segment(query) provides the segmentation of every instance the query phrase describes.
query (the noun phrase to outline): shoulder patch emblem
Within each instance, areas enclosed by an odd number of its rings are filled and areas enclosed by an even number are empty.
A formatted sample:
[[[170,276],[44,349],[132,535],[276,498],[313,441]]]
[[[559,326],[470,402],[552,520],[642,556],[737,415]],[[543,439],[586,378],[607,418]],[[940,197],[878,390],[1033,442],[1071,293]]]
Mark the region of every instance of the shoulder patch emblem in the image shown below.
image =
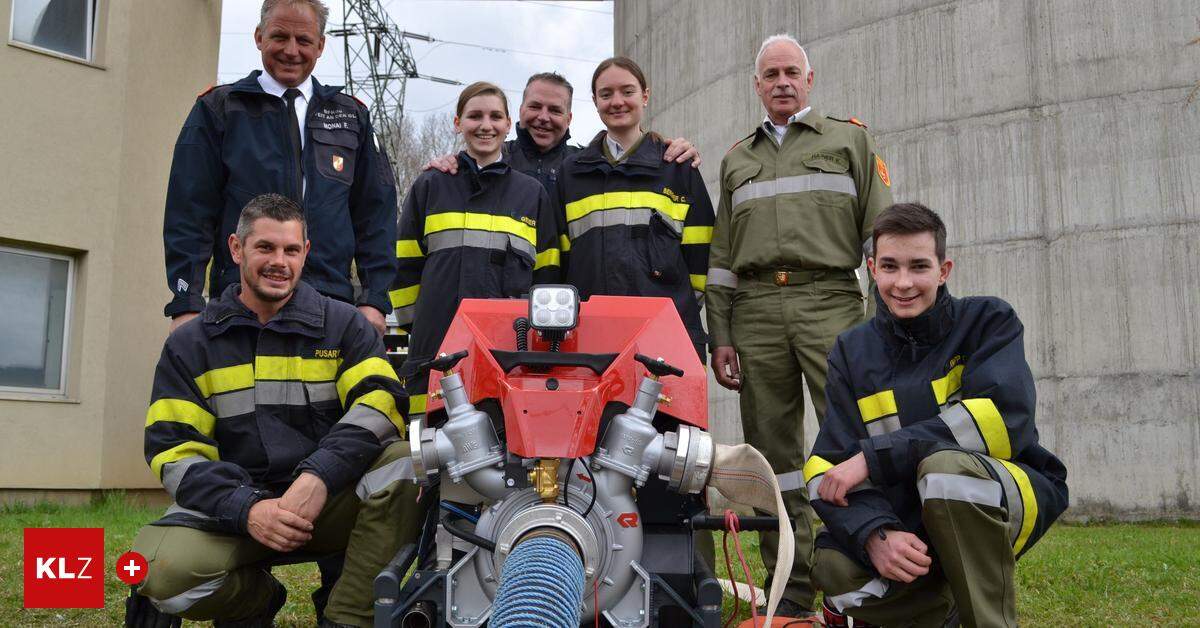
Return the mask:
[[[886,187],[890,187],[890,176],[886,164],[879,155],[875,155],[875,159],[876,171],[881,181]]]
[[[198,94],[197,93],[197,98],[203,97],[213,91],[217,85],[215,83],[209,85],[209,86]]]

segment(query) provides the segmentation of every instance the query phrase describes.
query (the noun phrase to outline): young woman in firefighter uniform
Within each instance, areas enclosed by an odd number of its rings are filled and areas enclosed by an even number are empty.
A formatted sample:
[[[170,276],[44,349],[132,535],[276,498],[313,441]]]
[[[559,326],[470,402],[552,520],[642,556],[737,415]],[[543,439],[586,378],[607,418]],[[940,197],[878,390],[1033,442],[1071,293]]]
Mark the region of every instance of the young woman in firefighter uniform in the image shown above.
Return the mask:
[[[459,166],[456,175],[430,169],[417,178],[404,201],[399,220],[397,249],[398,273],[390,296],[397,322],[410,333],[409,356],[399,373],[409,393],[412,419],[421,418],[425,410],[428,373],[418,368],[435,356],[462,298],[519,298],[526,294],[535,281],[551,284],[560,280],[559,227],[544,187],[535,179],[516,171],[501,160],[501,148],[511,124],[503,90],[489,83],[477,82],[465,88],[458,99],[455,127],[462,135],[467,148],[458,155]]]
[[[640,125],[649,94],[646,78],[638,65],[628,58],[614,57],[601,63],[592,76],[592,94],[606,131],[599,133],[585,149],[565,161],[559,179],[560,219],[565,218],[567,232],[562,244],[567,281],[577,287],[583,300],[595,295],[671,297],[703,363],[707,338],[699,319],[715,214],[699,171],[687,164],[663,162],[665,146],[658,134],[643,131]]]
[[[828,412],[804,471],[810,500],[826,527],[817,540],[813,579],[825,593],[826,614],[834,626],[844,613],[872,624],[941,626],[956,604],[963,625],[1016,626],[1014,575],[1015,560],[1032,547],[1068,505],[1065,466],[1039,443],[1034,418],[1036,403],[1034,380],[1023,351],[1023,326],[1010,305],[995,297],[952,298],[944,284],[953,263],[945,258],[945,227],[935,213],[918,204],[899,204],[885,210],[874,222],[875,255],[869,262],[878,287],[876,317],[840,335],[829,357]]]

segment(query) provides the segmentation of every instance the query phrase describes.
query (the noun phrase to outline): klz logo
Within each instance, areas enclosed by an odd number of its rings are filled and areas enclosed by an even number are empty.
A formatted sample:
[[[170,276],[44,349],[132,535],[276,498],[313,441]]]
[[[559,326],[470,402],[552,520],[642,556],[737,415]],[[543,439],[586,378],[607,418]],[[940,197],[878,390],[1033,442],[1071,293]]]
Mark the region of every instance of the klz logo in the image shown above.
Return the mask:
[[[24,608],[102,608],[104,604],[104,571],[103,567],[104,541],[102,528],[25,528],[24,533]]]
[[[621,514],[617,517],[617,521],[622,527],[629,528],[638,526],[638,512],[627,512]]]

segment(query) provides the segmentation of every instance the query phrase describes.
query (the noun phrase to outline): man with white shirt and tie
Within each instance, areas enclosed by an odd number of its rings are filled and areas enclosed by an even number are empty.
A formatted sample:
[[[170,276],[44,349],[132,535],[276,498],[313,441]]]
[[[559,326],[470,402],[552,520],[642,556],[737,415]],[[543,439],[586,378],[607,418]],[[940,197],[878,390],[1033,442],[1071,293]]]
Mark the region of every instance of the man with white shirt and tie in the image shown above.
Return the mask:
[[[813,608],[815,592],[808,573],[812,563],[812,516],[803,483],[804,448],[802,379],[807,385],[819,423],[824,415],[827,354],[838,334],[864,320],[864,301],[855,276],[876,215],[892,203],[888,172],[864,126],[852,117],[844,120],[825,116],[808,105],[814,74],[802,46],[789,35],[775,35],[763,41],[755,62],[754,86],[767,113],[763,123],[726,153],[720,171],[721,194],[711,245],[705,300],[714,374],[720,385],[739,392],[743,430],[747,442],[761,451],[775,469],[795,532],[795,562],[777,615],[801,617]],[[761,549],[768,573],[772,572],[777,540],[773,534],[763,534]]]
[[[254,38],[265,68],[231,84],[214,87],[201,94],[188,116],[176,143],[166,201],[164,234],[167,280],[174,296],[163,312],[172,319],[172,332],[204,309],[203,289],[207,279],[210,297],[238,282],[238,271],[225,245],[243,205],[263,193],[279,193],[303,206],[313,247],[302,279],[326,296],[354,304],[379,333],[385,332],[384,317],[391,307],[387,293],[395,272],[396,191],[390,165],[376,144],[366,107],[337,87],[323,86],[310,75],[324,48],[328,8],[319,0],[264,0]],[[356,295],[350,279],[352,262],[356,268],[361,291]]]

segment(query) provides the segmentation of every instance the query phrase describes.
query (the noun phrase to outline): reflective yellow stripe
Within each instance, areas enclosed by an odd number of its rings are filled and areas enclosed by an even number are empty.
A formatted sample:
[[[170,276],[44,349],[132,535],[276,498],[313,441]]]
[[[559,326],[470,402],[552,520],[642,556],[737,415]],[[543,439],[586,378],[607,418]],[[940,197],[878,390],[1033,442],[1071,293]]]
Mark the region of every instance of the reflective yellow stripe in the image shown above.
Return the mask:
[[[561,254],[559,249],[555,248],[551,248],[537,254],[534,270],[549,266],[559,266],[561,263]]]
[[[694,290],[704,292],[706,280],[706,275],[690,274],[690,283]]]
[[[210,370],[194,378],[196,384],[204,398],[208,398],[215,394],[248,388],[254,386],[254,368],[251,363],[237,365]]]
[[[409,396],[409,412],[410,416],[416,414],[423,414],[426,412],[427,400],[427,394],[418,394]]]
[[[824,473],[835,466],[828,461],[818,456],[813,455],[809,457],[803,468],[804,479],[806,484],[815,477]]]
[[[571,242],[567,235],[560,235],[560,250],[565,253],[570,251],[571,246]]]
[[[950,396],[957,392],[961,389],[962,372],[964,367],[960,364],[949,371],[947,375],[931,383],[937,403],[941,405],[946,403]]]
[[[675,220],[681,221],[685,219],[689,208],[688,204],[674,202],[670,197],[653,192],[641,191],[618,191],[593,195],[567,204],[565,210],[568,221],[573,221],[583,217],[594,211],[618,208],[649,208],[659,211]]]
[[[396,243],[396,258],[416,258],[425,257],[417,240],[398,240]]]
[[[987,455],[1006,461],[1012,457],[1011,448],[1007,427],[994,403],[989,399],[985,398],[963,399],[963,404],[970,412],[987,446]]]
[[[347,369],[337,380],[337,389],[342,406],[348,409],[347,400],[348,392],[369,376],[380,376],[399,381],[392,366],[385,359],[377,357],[370,357]]]
[[[868,423],[883,417],[898,413],[893,390],[886,390],[860,399],[857,402],[863,422]]]
[[[152,458],[150,464],[153,473],[161,480],[161,470],[164,465],[193,456],[201,456],[213,461],[219,460],[217,449],[211,445],[194,441],[187,441],[160,453]]]
[[[1018,466],[1006,460],[999,460],[1012,475],[1019,489],[1023,506],[1023,519],[1021,529],[1013,548],[1014,554],[1019,554],[1026,545],[1036,523],[1038,507],[1035,495],[1029,479],[1025,471]]]
[[[419,294],[420,288],[420,284],[403,288],[389,291],[389,297],[391,304],[394,308],[406,307],[415,303]]]
[[[256,356],[254,369],[256,380],[286,380],[312,382],[327,382],[335,379],[342,360],[333,358],[302,358],[298,356]]]
[[[164,398],[156,401],[149,407],[145,426],[148,427],[156,422],[166,421],[189,424],[200,433],[209,437],[214,436],[215,416],[193,402],[180,399]]]
[[[360,396],[355,400],[354,405],[361,404],[368,406],[378,411],[386,416],[397,429],[401,437],[405,437],[405,426],[404,421],[395,404],[395,398],[391,393],[385,390],[375,390]]]
[[[460,212],[446,212],[427,216],[425,222],[425,235],[441,231],[455,229],[468,229],[512,234],[536,245],[536,228],[513,218],[506,216]]]
[[[691,227],[684,227],[682,237],[682,244],[707,244],[711,243],[712,237],[713,227],[709,226],[693,226]]]

